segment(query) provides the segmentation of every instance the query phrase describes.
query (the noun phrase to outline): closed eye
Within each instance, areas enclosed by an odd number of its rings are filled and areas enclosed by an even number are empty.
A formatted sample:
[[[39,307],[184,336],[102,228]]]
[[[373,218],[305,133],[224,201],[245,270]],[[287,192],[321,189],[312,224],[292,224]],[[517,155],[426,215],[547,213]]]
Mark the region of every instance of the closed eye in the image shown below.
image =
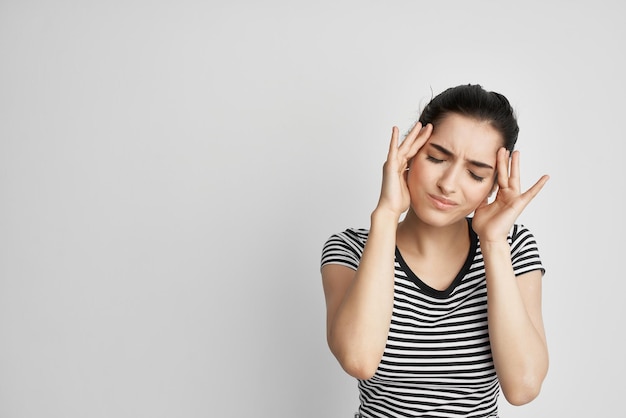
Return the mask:
[[[432,162],[436,164],[442,163],[445,160],[438,159],[430,155],[428,155],[427,158],[427,160]]]
[[[431,155],[427,154],[426,159],[431,162],[435,164],[440,164],[446,161],[447,160],[437,158]],[[476,181],[479,182],[483,182],[485,179],[485,177],[477,175],[472,171],[468,169],[467,171],[471,178]],[[477,165],[480,167],[485,167],[490,168],[492,167],[485,164],[479,163],[473,161],[471,162],[473,165]],[[434,147],[438,149],[442,147],[436,146],[438,145],[430,144]]]
[[[485,181],[483,180],[486,178],[477,175],[471,171],[469,169],[468,172],[473,179],[479,182]]]

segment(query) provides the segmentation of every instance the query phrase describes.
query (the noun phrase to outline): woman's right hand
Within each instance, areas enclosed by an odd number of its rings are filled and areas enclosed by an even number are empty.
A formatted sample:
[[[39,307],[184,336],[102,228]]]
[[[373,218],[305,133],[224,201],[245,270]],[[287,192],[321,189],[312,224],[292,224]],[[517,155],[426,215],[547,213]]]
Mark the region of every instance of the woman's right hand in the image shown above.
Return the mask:
[[[379,200],[376,210],[388,211],[398,217],[408,209],[410,205],[410,197],[407,182],[407,178],[409,162],[426,142],[433,131],[433,127],[430,123],[424,126],[418,121],[399,146],[398,141],[399,132],[397,126],[393,126],[392,133],[387,159],[383,167],[383,177],[381,194]]]

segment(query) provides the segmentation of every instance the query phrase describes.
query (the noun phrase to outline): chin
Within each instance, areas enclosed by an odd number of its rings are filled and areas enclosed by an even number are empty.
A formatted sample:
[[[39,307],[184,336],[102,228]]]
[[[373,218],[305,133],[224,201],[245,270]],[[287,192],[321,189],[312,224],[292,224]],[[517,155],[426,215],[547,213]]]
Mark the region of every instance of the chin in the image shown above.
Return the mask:
[[[414,210],[416,216],[423,222],[434,227],[444,227],[456,224],[460,221],[465,220],[468,214],[463,211],[454,210],[446,211],[442,211],[434,209],[428,209],[426,210]]]

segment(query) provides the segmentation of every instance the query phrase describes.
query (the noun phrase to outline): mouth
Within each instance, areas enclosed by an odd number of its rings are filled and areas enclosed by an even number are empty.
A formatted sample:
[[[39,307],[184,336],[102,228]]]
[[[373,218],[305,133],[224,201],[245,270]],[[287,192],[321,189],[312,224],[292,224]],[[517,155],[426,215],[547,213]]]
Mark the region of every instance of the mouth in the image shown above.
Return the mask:
[[[439,209],[444,210],[450,209],[458,205],[457,204],[457,203],[453,201],[440,196],[433,195],[429,194],[428,196],[434,206]]]

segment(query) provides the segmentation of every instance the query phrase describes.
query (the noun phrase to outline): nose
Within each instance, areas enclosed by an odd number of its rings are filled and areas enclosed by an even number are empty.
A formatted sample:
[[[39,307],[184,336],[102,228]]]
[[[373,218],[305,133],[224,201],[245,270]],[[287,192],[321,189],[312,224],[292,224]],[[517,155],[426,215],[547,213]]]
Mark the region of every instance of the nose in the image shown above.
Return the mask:
[[[454,164],[447,167],[441,174],[437,182],[437,186],[441,192],[444,196],[452,194],[457,191],[458,183],[458,177],[460,169]]]

